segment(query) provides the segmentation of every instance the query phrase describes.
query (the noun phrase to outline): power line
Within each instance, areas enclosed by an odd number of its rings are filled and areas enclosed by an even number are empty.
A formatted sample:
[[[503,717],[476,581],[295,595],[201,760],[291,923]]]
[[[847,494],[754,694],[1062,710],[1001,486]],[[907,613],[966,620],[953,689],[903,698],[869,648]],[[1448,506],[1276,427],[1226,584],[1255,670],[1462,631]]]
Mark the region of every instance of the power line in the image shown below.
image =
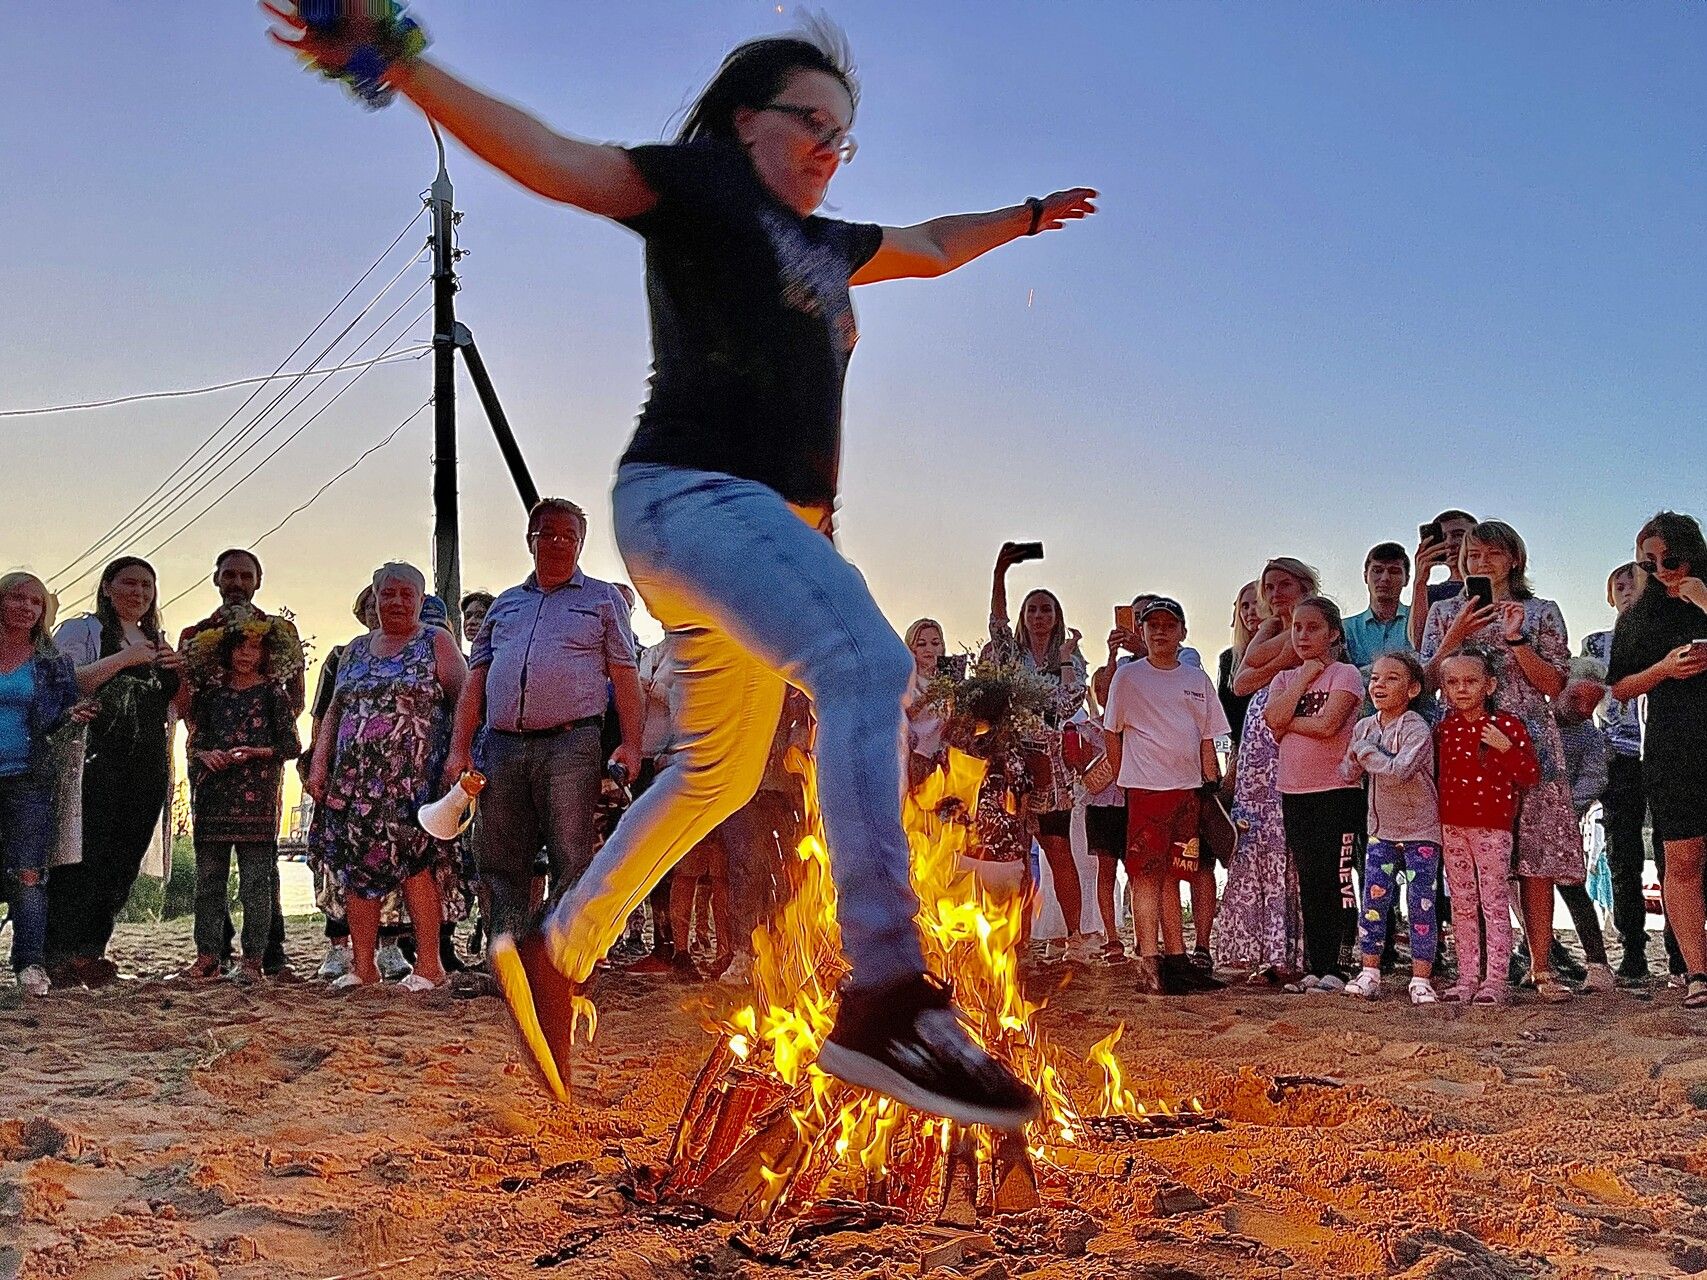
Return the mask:
[[[210,444],[226,430],[262,391],[258,386],[242,403],[136,506],[69,563],[51,577],[55,581],[92,556],[97,556],[126,525],[168,487],[196,458]],[[426,211],[424,205],[333,306],[281,361],[274,371],[282,370],[331,319],[389,255]],[[424,247],[362,310],[310,363],[311,370],[326,354],[379,300],[424,253]],[[256,418],[260,418],[277,406],[296,384],[294,379]]]
[[[124,545],[132,546],[164,523],[228,472],[245,456],[286,424],[290,414],[302,406],[317,388],[312,388],[274,423],[210,474],[205,474],[205,466],[219,461],[221,454],[213,455],[193,480],[200,481],[187,491],[182,488],[141,527],[132,532]],[[371,363],[358,372],[271,451],[187,521],[147,551],[145,555],[154,555],[219,505],[239,487],[287,447],[374,367]],[[361,345],[371,342],[428,282],[424,282],[389,314]],[[409,320],[387,346],[387,355],[431,309],[430,304]],[[66,586],[74,585],[94,575],[98,566],[92,565]],[[425,345],[414,358],[419,359],[431,348]],[[92,591],[76,603],[93,598]]]
[[[140,516],[145,519],[158,516],[160,509],[149,510],[158,503],[169,505],[253,431],[275,409],[297,389],[303,379],[299,377],[291,380],[257,413],[199,463],[195,460],[207,446],[220,436],[260,392],[259,387],[212,433],[199,444],[146,498],[123,517],[99,540],[56,576],[60,577],[85,558],[91,562],[76,578],[55,584],[58,589],[68,587],[89,576],[106,556],[123,545],[127,536],[136,537],[142,534],[128,534],[128,526]],[[313,370],[373,308],[423,255],[419,254],[394,276],[309,362],[308,369]],[[179,481],[186,468],[192,468],[189,475]],[[305,394],[292,409],[299,406],[308,398]],[[348,354],[358,353],[365,341]]]
[[[285,378],[298,379],[326,376],[338,372],[360,367],[364,364],[404,358],[415,353],[413,349],[367,362],[349,363],[322,369],[307,369],[289,373],[279,372],[194,388],[134,394],[103,400],[16,410],[0,410],[0,418],[16,418],[78,411],[153,400],[188,397],[249,385],[261,384]]]
[[[295,517],[308,509],[339,480],[353,471],[370,456],[388,445],[433,403],[430,398],[394,427],[382,438],[321,484],[307,500],[285,515],[279,522],[244,545],[252,548],[257,547],[269,537],[280,530]],[[198,581],[160,606],[164,610],[206,584]]]

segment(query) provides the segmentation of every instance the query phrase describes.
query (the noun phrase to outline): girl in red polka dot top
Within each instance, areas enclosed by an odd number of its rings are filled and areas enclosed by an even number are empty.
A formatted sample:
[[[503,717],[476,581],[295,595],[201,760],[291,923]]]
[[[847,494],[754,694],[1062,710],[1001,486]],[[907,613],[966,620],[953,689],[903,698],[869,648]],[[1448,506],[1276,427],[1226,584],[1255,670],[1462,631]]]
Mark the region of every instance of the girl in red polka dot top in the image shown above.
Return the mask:
[[[1520,718],[1491,709],[1497,680],[1487,654],[1468,646],[1445,660],[1440,667],[1442,690],[1450,712],[1436,730],[1443,855],[1451,898],[1459,977],[1446,999],[1498,1005],[1509,1000],[1507,971],[1512,942],[1508,888],[1514,832],[1521,792],[1540,781],[1540,764],[1531,737]]]

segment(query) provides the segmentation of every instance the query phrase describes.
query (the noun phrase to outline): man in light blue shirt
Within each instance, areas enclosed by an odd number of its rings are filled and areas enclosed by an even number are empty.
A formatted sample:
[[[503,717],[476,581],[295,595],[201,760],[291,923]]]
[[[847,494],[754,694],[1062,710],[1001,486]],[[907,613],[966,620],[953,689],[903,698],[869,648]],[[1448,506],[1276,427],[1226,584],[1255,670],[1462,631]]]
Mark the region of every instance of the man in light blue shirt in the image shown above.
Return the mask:
[[[1367,683],[1373,661],[1387,653],[1413,649],[1408,632],[1410,610],[1400,601],[1410,578],[1411,562],[1406,550],[1397,542],[1383,542],[1370,549],[1364,563],[1364,580],[1368,591],[1369,609],[1344,620],[1346,661],[1357,667]]]

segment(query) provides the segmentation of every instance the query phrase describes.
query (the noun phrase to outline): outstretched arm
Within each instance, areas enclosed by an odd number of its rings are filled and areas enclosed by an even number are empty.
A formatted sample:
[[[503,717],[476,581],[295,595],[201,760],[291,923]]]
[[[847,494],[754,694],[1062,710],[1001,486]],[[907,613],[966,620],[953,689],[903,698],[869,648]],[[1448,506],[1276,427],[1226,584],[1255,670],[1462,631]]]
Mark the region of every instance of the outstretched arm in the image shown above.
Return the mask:
[[[522,185],[547,198],[616,220],[647,213],[658,199],[623,148],[593,143],[557,133],[531,114],[471,86],[422,56],[393,64],[387,75],[388,82],[483,160]],[[310,31],[289,0],[264,0],[263,7],[283,29],[271,33],[280,44],[330,65],[342,65],[347,55],[334,43]]]
[[[1000,246],[1031,233],[1033,208],[1027,203],[989,212],[946,216],[906,227],[884,227],[882,242],[876,254],[850,280],[854,286],[901,278],[925,278],[943,275]],[[1096,190],[1078,187],[1041,198],[1036,230],[1056,230],[1069,221],[1082,219],[1095,212]]]

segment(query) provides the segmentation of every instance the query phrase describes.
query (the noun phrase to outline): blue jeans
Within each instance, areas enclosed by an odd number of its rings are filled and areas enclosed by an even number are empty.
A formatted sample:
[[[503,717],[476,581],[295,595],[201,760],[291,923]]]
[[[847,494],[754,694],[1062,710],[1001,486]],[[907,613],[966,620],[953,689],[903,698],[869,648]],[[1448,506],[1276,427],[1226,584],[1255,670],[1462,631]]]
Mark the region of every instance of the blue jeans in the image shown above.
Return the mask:
[[[526,924],[536,854],[543,846],[549,857],[553,895],[559,895],[583,875],[592,856],[603,762],[598,723],[589,723],[546,736],[521,736],[488,731],[482,735],[477,765],[487,778],[473,829],[478,874],[491,895],[492,924],[495,932],[516,932]]]
[[[7,881],[13,930],[12,964],[15,971],[43,964],[46,924],[46,863],[52,827],[52,783],[33,780],[27,775],[0,777],[0,853]]]
[[[586,873],[546,921],[546,938],[567,976],[581,982],[618,936],[627,916],[664,872],[754,795],[761,781],[788,682],[802,689],[816,704],[819,796],[836,890],[843,949],[856,985],[877,987],[924,972],[901,808],[903,773],[903,701],[915,664],[877,607],[860,573],[767,486],[718,473],[633,463],[620,469],[613,496],[617,541],[634,585],[669,634],[677,666],[676,761],[627,812]]]

